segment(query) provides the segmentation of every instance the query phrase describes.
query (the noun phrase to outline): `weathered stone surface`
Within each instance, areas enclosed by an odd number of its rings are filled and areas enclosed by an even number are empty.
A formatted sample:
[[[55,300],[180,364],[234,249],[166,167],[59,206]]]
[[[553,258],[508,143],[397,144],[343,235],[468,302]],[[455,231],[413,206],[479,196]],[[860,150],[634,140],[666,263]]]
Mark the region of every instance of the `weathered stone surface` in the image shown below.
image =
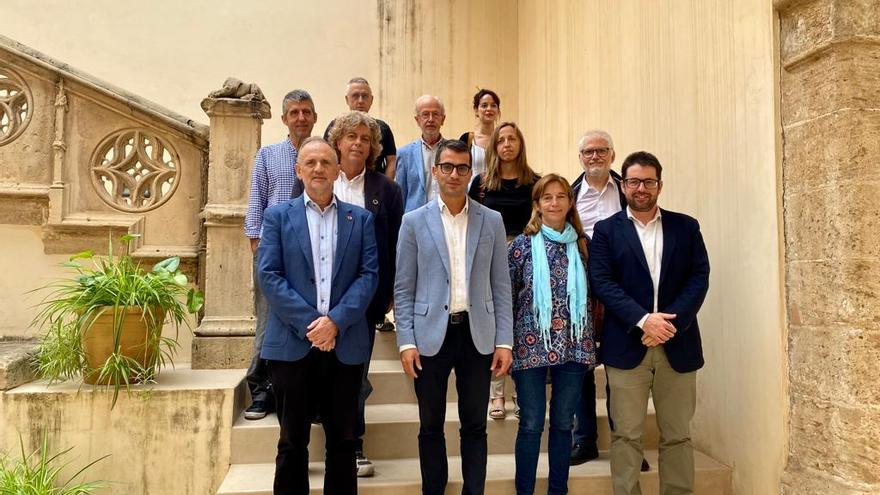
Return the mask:
[[[807,467],[847,481],[841,486],[860,487],[880,484],[880,443],[880,410],[861,405],[851,406],[821,400],[794,392],[792,396],[791,437],[789,467],[796,471]],[[825,493],[839,493],[837,490]]]
[[[840,38],[854,36],[865,37],[880,36],[880,8],[876,0],[836,0],[834,8],[833,26],[835,37]]]
[[[162,370],[156,385],[134,385],[132,394],[121,393],[115,409],[110,409],[111,393],[69,383],[48,387],[42,381],[24,385],[0,395],[0,451],[17,448],[20,433],[27,449],[35,448],[44,430],[48,433],[51,451],[75,447],[68,459],[74,461],[62,471],[68,476],[90,461],[111,454],[86,472],[87,479],[102,479],[112,481],[110,487],[100,493],[123,495],[215,494],[229,467],[232,420],[237,411],[236,390],[243,396],[242,384],[244,372],[240,370],[205,371],[179,370]]]
[[[791,7],[780,12],[780,49],[783,64],[803,53],[813,50],[822,45],[830,42],[833,37],[833,8],[834,0],[818,0],[820,1],[799,2]]]
[[[197,336],[193,338],[192,359],[192,369],[245,369],[249,367],[253,351],[254,337],[248,336],[201,337]]]
[[[880,354],[880,330],[865,330],[842,326],[820,327],[792,326],[789,333],[790,380],[793,392],[823,400],[854,404],[875,405],[880,404],[880,388],[877,383],[876,370],[876,359]]]
[[[845,184],[837,184],[796,194],[786,194],[784,204],[787,259],[791,261],[811,260],[844,259],[858,257],[880,258],[880,217],[867,213],[876,208],[876,190],[880,185],[880,180],[863,182],[855,181]]]
[[[792,326],[800,325],[821,326],[838,323],[874,327],[880,323],[880,260],[854,259],[855,260],[797,261],[789,262],[787,275],[789,320]]]
[[[23,225],[43,225],[48,217],[48,198],[5,196],[0,196],[0,224]]]
[[[863,485],[853,486],[846,480],[828,476],[819,471],[802,468],[790,470],[783,474],[781,495],[875,495],[880,492],[880,485],[869,486]]]
[[[842,108],[873,109],[880,108],[880,44],[874,43],[849,42],[834,45],[829,51],[813,60],[782,70],[782,120],[784,126],[820,116]]]
[[[31,363],[31,359],[36,350],[38,343],[35,339],[17,339],[0,337],[0,391],[10,389],[31,381],[36,378],[35,372]]]
[[[877,158],[880,154],[880,110],[842,110],[786,128],[783,151],[785,162],[784,176],[786,196],[796,193],[836,184],[856,184],[880,180],[880,169],[877,165]]]

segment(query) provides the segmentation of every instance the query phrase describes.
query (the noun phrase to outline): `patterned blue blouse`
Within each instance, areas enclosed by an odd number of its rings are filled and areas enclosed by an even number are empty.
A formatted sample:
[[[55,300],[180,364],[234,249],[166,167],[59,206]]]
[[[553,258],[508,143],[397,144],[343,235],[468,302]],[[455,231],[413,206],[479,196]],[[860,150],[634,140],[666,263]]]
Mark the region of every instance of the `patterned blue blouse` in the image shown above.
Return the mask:
[[[537,327],[533,306],[531,238],[523,234],[516,237],[509,246],[509,266],[512,285],[514,324],[513,332],[514,336],[512,371],[562,364],[571,361],[582,363],[593,369],[596,365],[596,355],[590,314],[588,325],[581,342],[575,342],[572,337],[568,304],[566,294],[568,261],[564,244],[544,239],[550,271],[552,298],[551,331],[551,341],[547,347]]]

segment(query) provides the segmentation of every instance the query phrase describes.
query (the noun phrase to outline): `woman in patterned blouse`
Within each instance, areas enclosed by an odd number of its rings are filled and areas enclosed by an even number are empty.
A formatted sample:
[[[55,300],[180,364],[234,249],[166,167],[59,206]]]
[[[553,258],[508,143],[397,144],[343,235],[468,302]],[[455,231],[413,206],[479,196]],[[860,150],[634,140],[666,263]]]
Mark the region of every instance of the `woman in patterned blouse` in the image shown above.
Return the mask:
[[[523,234],[515,238],[509,248],[509,261],[512,284],[514,317],[514,341],[512,374],[517,390],[520,409],[520,420],[515,449],[516,470],[515,481],[517,494],[530,494],[534,492],[537,464],[545,416],[547,375],[551,376],[550,421],[548,445],[549,467],[548,494],[567,493],[567,488],[574,410],[579,399],[584,373],[597,365],[588,296],[586,248],[572,190],[566,179],[556,174],[548,174],[535,183],[532,196],[533,212]]]

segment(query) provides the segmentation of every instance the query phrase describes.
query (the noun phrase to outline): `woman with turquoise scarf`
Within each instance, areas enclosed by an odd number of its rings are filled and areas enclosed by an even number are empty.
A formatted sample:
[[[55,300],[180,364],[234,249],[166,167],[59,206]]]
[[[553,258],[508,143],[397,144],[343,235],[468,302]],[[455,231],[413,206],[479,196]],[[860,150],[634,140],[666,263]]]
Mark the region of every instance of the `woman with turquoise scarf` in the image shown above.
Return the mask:
[[[546,386],[548,373],[551,379],[548,451],[549,465],[548,494],[566,494],[567,488],[574,411],[579,399],[584,373],[596,366],[596,353],[588,300],[587,263],[586,245],[570,185],[566,179],[556,174],[547,174],[534,185],[532,196],[533,212],[523,234],[515,238],[509,248],[509,262],[512,285],[514,318],[514,340],[512,374],[519,398],[520,418],[515,449],[516,472],[515,483],[517,494],[530,494],[534,492],[538,459],[546,412]]]

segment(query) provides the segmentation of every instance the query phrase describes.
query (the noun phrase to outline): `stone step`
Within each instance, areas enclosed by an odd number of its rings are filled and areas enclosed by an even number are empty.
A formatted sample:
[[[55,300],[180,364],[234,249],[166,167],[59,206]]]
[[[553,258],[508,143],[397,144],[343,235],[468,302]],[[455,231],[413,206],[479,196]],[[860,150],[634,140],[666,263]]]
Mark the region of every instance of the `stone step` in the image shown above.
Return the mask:
[[[405,459],[379,460],[375,462],[376,476],[369,478],[358,479],[358,490],[361,495],[416,495],[420,493],[420,471],[417,457]],[[256,464],[233,464],[218,491],[217,495],[271,495],[275,467],[273,463]],[[571,468],[568,488],[570,493],[588,493],[592,495],[612,495],[612,490],[608,452],[602,452],[599,459]],[[699,452],[695,452],[695,495],[730,495],[730,469],[724,465]],[[486,495],[503,495],[514,493],[514,479],[515,463],[513,454],[489,455],[487,467]],[[657,450],[647,450],[644,455],[651,465],[651,471],[641,474],[641,486],[644,493],[657,493],[659,489],[657,465]],[[452,494],[461,492],[461,459],[452,455],[449,459],[449,481],[446,493]],[[322,462],[312,462],[309,467],[311,494],[322,494],[324,466]],[[538,463],[536,493],[547,493],[547,455],[542,453]]]
[[[372,405],[400,403],[416,403],[416,397],[413,385],[413,380],[404,373],[400,361],[396,359],[379,359],[374,356],[370,363],[369,378],[374,390],[368,399],[367,404]],[[606,380],[604,367],[600,366],[595,369],[596,391],[597,397],[604,400],[606,396],[605,387]],[[454,374],[451,374],[448,387],[447,400],[451,402],[457,400],[457,395],[454,384]],[[505,389],[509,399],[514,389],[512,380],[508,375]]]
[[[385,404],[381,405],[367,405],[365,413],[367,427],[364,439],[366,455],[371,459],[386,459],[418,457],[418,442],[419,420],[417,404]],[[233,425],[231,448],[231,464],[246,464],[272,462],[275,457],[279,433],[278,417],[272,414],[260,420],[247,420],[240,416]],[[512,403],[508,403],[508,417],[503,420],[488,420],[487,430],[489,454],[513,454],[519,421],[514,416]],[[460,455],[457,403],[447,403],[445,431],[447,443],[448,455]],[[608,449],[610,436],[605,400],[596,400],[600,449]],[[649,400],[648,415],[643,442],[644,448],[658,448],[659,432],[656,423],[653,402]],[[310,449],[310,461],[321,461],[324,457],[324,435],[322,426],[313,425],[311,429]],[[546,433],[542,440],[542,451],[546,451]]]

